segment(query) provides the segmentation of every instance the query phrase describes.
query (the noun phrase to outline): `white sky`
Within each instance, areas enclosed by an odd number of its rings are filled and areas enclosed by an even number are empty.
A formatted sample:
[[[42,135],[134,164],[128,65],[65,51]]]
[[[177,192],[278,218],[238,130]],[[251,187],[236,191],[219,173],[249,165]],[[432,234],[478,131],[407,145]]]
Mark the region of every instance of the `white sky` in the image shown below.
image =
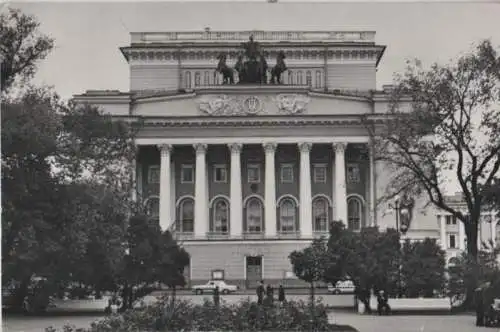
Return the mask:
[[[127,64],[118,48],[130,44],[129,31],[201,30],[208,25],[213,30],[249,30],[253,29],[284,30],[376,30],[376,43],[387,46],[377,73],[377,87],[391,83],[394,72],[404,71],[405,59],[418,58],[426,65],[436,62],[446,62],[463,52],[469,51],[473,44],[484,38],[491,38],[494,44],[500,46],[500,3],[479,1],[467,2],[380,2],[330,3],[306,1],[298,3],[290,0],[273,3],[255,1],[197,2],[87,2],[77,3],[72,1],[58,2],[11,2],[10,6],[19,8],[38,17],[42,31],[56,39],[56,49],[40,64],[36,82],[53,85],[59,93],[66,98],[89,89],[118,89],[127,92],[129,85],[129,74]]]

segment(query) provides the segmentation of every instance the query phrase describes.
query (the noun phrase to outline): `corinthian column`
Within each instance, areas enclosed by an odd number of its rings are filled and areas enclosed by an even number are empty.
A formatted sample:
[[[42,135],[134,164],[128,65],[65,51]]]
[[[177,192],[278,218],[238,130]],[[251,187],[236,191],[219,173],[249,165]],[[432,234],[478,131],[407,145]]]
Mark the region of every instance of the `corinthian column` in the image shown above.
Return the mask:
[[[241,165],[241,154],[242,144],[230,144],[229,146],[231,157],[230,172],[230,233],[231,237],[238,237],[242,235],[242,188]]]
[[[276,231],[277,227],[276,220],[276,194],[275,171],[275,153],[277,145],[273,143],[264,143],[265,157],[265,233],[266,237],[272,237],[276,236]]]
[[[161,157],[160,172],[160,190],[159,213],[159,218],[160,226],[163,231],[169,228],[173,220],[171,220],[171,176],[171,158],[172,146],[170,145],[165,144],[157,146],[160,150]]]
[[[206,167],[206,156],[207,144],[195,144],[194,147],[196,155],[195,176],[195,198],[194,231],[196,239],[205,237],[208,229],[208,199],[207,190]]]
[[[300,209],[299,207],[300,215],[299,223],[301,236],[309,239],[313,235],[312,222],[312,204],[311,183],[310,160],[310,151],[312,147],[311,143],[299,143],[300,155]]]
[[[333,146],[335,153],[335,194],[336,198],[335,202],[336,208],[336,220],[341,220],[347,228],[348,223],[347,216],[347,201],[346,186],[345,163],[345,150],[347,146],[347,143],[334,143]]]

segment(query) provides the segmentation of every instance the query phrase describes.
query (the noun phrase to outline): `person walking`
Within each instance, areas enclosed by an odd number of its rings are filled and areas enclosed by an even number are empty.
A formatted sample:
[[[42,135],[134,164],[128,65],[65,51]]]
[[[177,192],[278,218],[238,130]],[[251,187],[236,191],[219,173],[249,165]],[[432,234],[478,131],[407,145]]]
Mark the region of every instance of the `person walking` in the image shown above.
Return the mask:
[[[278,300],[282,306],[285,301],[285,292],[284,288],[282,284],[279,285],[278,294]]]
[[[213,298],[215,306],[219,306],[220,302],[220,295],[219,288],[220,287],[216,286],[213,293]]]
[[[266,289],[266,296],[268,304],[272,304],[274,300],[273,297],[274,290],[272,286],[269,284]]]
[[[382,315],[384,312],[387,316],[389,314],[391,310],[389,305],[388,302],[388,297],[384,290],[380,290],[377,296],[377,300],[378,304],[377,309],[379,315]]]
[[[256,290],[257,296],[258,301],[257,301],[259,305],[261,305],[263,304],[264,288],[264,282],[262,281],[260,281],[258,286]]]

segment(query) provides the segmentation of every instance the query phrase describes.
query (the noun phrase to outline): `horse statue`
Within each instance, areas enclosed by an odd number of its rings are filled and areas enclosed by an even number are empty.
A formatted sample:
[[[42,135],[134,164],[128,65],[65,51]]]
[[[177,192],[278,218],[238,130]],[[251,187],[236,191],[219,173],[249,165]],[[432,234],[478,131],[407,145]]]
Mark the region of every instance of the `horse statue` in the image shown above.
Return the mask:
[[[234,67],[234,71],[235,69],[238,73],[239,83],[243,83],[245,79],[245,69],[243,61],[243,55],[239,55],[237,59],[237,61]]]
[[[221,53],[216,57],[219,61],[216,69],[214,74],[218,72],[222,74],[223,76],[223,84],[233,84],[234,82],[233,69],[228,66],[227,67],[226,61],[227,57],[226,55]]]
[[[281,74],[285,71],[287,70],[286,64],[285,64],[284,60],[286,57],[284,52],[280,51],[277,56],[276,60],[276,64],[271,70],[271,83],[274,84],[281,84]]]

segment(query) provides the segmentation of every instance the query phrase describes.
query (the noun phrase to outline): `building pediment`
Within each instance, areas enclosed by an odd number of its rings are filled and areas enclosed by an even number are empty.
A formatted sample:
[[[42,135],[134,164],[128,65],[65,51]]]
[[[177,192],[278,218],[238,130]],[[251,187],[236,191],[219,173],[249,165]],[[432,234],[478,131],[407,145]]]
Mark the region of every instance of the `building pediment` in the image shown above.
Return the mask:
[[[131,115],[146,117],[150,116],[159,117],[198,117],[202,118],[211,117],[288,116],[292,115],[311,116],[320,115],[324,116],[331,115],[356,115],[373,113],[373,108],[370,98],[359,96],[345,96],[313,92],[306,88],[284,88],[261,86],[250,87],[240,86],[231,86],[217,89],[200,89],[195,92],[172,96],[167,95],[163,96],[154,95],[147,97],[136,98],[133,102]]]

